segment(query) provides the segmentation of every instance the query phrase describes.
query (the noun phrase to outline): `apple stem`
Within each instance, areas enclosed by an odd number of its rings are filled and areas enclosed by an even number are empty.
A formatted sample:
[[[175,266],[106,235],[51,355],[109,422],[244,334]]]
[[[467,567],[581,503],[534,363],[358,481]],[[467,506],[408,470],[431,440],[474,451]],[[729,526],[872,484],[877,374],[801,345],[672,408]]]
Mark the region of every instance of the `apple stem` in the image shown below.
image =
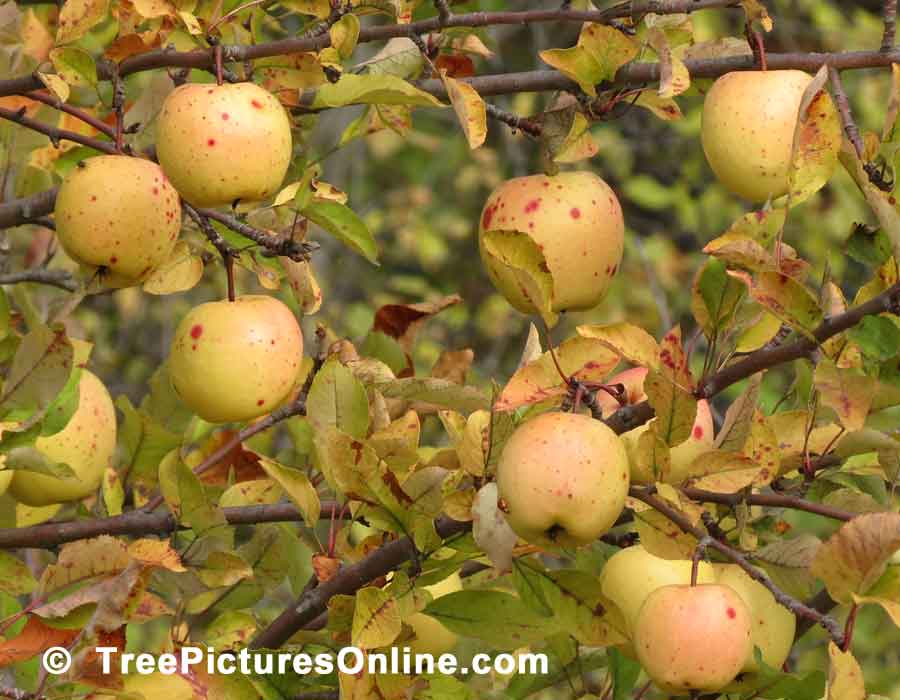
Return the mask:
[[[235,298],[234,265],[234,261],[239,255],[238,251],[226,241],[222,235],[214,228],[208,217],[202,214],[189,203],[182,201],[182,208],[201,230],[209,241],[221,255],[226,272],[227,284],[227,299],[233,302]]]
[[[843,643],[841,646],[842,651],[845,652],[849,651],[851,644],[857,615],[859,607],[855,602],[850,609],[845,625]]]
[[[697,585],[700,561],[706,558],[706,549],[713,539],[707,536],[700,539],[697,546],[694,551],[692,558],[691,580],[690,584],[692,587]]]
[[[745,34],[753,54],[755,63],[759,66],[760,70],[764,71],[768,71],[767,63],[766,52],[762,35],[752,27],[752,23],[748,22],[745,28]]]

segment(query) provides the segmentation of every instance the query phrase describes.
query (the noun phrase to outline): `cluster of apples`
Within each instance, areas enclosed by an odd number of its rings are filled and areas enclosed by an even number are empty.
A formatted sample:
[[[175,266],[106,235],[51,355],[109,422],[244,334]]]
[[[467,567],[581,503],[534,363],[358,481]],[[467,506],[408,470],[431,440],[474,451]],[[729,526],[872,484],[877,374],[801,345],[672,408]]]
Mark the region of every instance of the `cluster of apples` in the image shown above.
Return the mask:
[[[610,607],[608,611],[615,625],[629,640],[621,651],[638,660],[654,682],[671,694],[686,694],[690,691],[715,692],[731,686],[739,675],[760,671],[756,649],[766,667],[781,668],[790,653],[796,629],[796,619],[792,613],[777,602],[770,591],[735,564],[699,563],[695,585],[691,583],[692,565],[691,560],[671,560],[657,557],[638,545],[619,551],[608,560],[601,574],[601,590]]]
[[[65,251],[92,276],[100,273],[108,287],[137,285],[172,254],[181,226],[182,200],[199,207],[228,205],[240,200],[258,200],[272,195],[284,178],[292,153],[291,125],[287,113],[275,97],[254,83],[217,85],[184,84],[166,98],[158,120],[157,163],[136,156],[106,155],[87,158],[64,177],[54,206],[57,236]],[[191,311],[178,326],[171,348],[169,369],[174,388],[193,412],[210,422],[246,421],[271,411],[289,396],[300,372],[303,344],[299,323],[286,305],[273,297],[248,295],[235,300],[202,304]],[[21,470],[0,472],[0,494],[7,489],[22,504],[40,506],[80,500],[97,490],[116,446],[116,416],[108,390],[92,372],[81,370],[79,407],[61,433],[37,439],[35,447],[53,461],[68,464],[75,477],[61,478]]]

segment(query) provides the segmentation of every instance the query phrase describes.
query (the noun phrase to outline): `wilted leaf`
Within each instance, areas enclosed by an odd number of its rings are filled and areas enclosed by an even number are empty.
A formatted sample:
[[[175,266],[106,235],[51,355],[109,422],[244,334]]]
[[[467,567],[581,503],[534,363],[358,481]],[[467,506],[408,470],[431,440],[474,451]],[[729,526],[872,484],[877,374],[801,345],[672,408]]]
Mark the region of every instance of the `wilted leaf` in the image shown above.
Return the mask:
[[[451,103],[471,149],[479,148],[484,142],[487,134],[486,107],[484,101],[475,89],[467,83],[453,78],[442,71],[441,76],[448,93]]]
[[[108,0],[66,0],[59,15],[56,40],[57,44],[63,44],[71,42],[81,37],[102,20],[106,16],[108,9]]]
[[[863,700],[867,697],[862,670],[852,653],[848,651],[841,651],[833,641],[829,643],[828,650],[830,662],[827,692],[827,700]]]
[[[554,301],[554,280],[541,248],[528,234],[516,231],[491,230],[484,232],[482,240],[485,249],[492,258],[503,265],[516,276],[516,280],[522,293],[536,308],[549,326],[555,325],[557,318],[552,309]]]
[[[496,482],[490,482],[479,490],[472,505],[473,535],[476,543],[488,556],[498,573],[505,573],[510,571],[513,557],[513,549],[517,541],[517,537],[508,524],[504,515],[497,506],[498,493]]]
[[[838,368],[830,359],[822,358],[815,368],[814,382],[823,403],[834,410],[845,429],[852,431],[863,429],[877,385],[877,379],[863,374],[855,370]]]
[[[183,241],[178,241],[168,258],[152,271],[147,279],[143,282],[142,289],[148,293],[158,295],[166,295],[186,291],[194,287],[202,277],[204,267],[202,259],[197,255],[193,253],[189,245]]]
[[[20,559],[7,552],[0,551],[0,592],[13,596],[27,595],[34,590],[36,583],[27,565]]]
[[[30,615],[22,631],[14,637],[0,641],[0,668],[26,661],[53,646],[68,646],[79,634],[79,630],[67,630],[51,628],[43,623],[40,618]]]
[[[320,287],[314,275],[311,263],[307,261],[296,261],[283,257],[280,260],[296,300],[300,308],[305,315],[312,315],[318,312],[321,306],[322,294]]]
[[[546,352],[538,359],[519,369],[508,382],[495,404],[495,411],[508,411],[521,406],[564,396],[568,388],[556,367],[551,352]],[[603,342],[592,338],[576,337],[565,341],[555,349],[555,356],[565,377],[573,377],[581,381],[596,382],[602,381],[619,362],[619,356]]]
[[[884,572],[888,560],[900,547],[900,513],[872,513],[858,516],[846,524],[819,548],[812,566],[812,573],[824,582],[832,598],[841,603],[852,603],[852,594],[866,594]]]
[[[346,13],[337,22],[332,25],[329,31],[332,46],[338,53],[341,59],[347,59],[352,55],[355,49],[359,38],[360,26],[359,18],[354,13]]]
[[[805,286],[785,274],[777,272],[760,272],[752,276],[743,271],[729,271],[728,274],[746,284],[753,299],[791,327],[807,335],[821,323],[823,315],[816,298]]]

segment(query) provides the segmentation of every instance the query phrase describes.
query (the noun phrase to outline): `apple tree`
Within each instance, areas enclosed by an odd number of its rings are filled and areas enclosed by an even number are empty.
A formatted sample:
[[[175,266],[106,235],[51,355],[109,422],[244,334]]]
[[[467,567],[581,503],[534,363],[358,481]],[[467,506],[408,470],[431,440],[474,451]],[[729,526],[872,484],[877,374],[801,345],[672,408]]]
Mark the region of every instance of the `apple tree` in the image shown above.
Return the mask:
[[[121,697],[197,699],[742,698],[857,700],[899,697],[900,587],[900,212],[896,199],[900,53],[895,45],[896,1],[650,0],[545,3],[427,0],[17,0],[0,5],[0,229],[0,697],[24,700]],[[279,652],[336,653],[351,645],[367,656],[396,649],[458,658],[546,655],[546,671],[339,673],[264,667]],[[189,647],[261,661],[247,673],[128,673],[104,668],[98,646],[158,656]],[[57,647],[72,655],[64,673],[48,672],[45,653]]]

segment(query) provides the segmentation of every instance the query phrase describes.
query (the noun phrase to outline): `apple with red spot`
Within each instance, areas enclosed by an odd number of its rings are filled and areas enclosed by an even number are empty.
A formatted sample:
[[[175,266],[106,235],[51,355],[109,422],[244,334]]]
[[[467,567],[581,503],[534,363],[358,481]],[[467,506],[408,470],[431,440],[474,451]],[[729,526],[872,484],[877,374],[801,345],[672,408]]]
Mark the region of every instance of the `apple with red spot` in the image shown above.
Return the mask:
[[[714,583],[693,585],[681,584],[665,585],[653,591],[642,605],[634,627],[634,644],[639,662],[653,681],[668,692],[687,694],[691,691],[716,692],[732,682],[742,670],[753,647],[750,611],[738,593],[728,586]]]
[[[548,412],[526,422],[517,428],[504,447],[497,468],[498,495],[509,525],[518,536],[533,544],[550,549],[569,549],[590,543],[611,528],[623,510],[629,486],[627,454],[618,436],[602,422],[581,414]]]
[[[755,203],[787,195],[794,136],[803,95],[812,80],[810,74],[797,70],[773,70],[769,71],[740,71],[728,73],[717,79],[706,95],[702,116],[701,137],[703,150],[712,169],[721,183],[736,194]],[[842,139],[839,121],[833,117],[835,109],[829,96],[825,92],[817,105],[822,132],[819,136],[817,160],[825,165],[822,186],[836,167]]]
[[[239,200],[262,200],[274,194],[282,183],[292,156],[291,124],[285,109],[271,93],[252,83],[245,82],[225,85],[185,84],[172,91],[164,102],[158,119],[156,148],[159,161],[175,187],[187,202],[200,207],[229,205]]]
[[[299,325],[292,311],[279,299],[263,295],[246,295],[231,301],[209,302],[193,308],[180,323],[173,338],[168,362],[173,387],[188,407],[207,422],[217,423],[249,420],[274,410],[289,395],[297,380],[302,359],[303,341]]]
[[[554,176],[538,175],[517,178],[504,182],[490,195],[482,211],[479,230],[479,244],[482,260],[495,287],[515,308],[525,313],[536,313],[538,300],[533,300],[519,282],[516,271],[485,247],[485,235],[490,231],[514,231],[528,236],[541,251],[554,283],[551,304],[552,311],[583,310],[593,308],[603,299],[621,262],[624,246],[624,220],[618,199],[606,182],[590,171],[564,172]]]
[[[158,164],[144,159],[126,156],[104,155],[87,159],[68,173],[61,184],[55,203],[55,221],[58,240],[68,255],[87,269],[92,276],[100,269],[105,284],[114,287],[130,286],[139,283],[156,267],[167,259],[174,247],[181,227],[181,207],[178,195]]]

